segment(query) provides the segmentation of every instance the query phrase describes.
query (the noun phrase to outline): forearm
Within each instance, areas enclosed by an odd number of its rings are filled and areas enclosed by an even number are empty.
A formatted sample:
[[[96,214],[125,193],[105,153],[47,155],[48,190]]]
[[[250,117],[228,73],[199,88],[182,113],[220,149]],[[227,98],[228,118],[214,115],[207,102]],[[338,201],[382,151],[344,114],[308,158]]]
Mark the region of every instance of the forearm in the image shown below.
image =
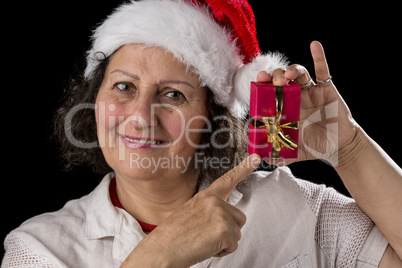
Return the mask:
[[[360,129],[357,133],[352,142],[342,148],[339,153],[339,160],[340,165],[335,168],[349,191],[358,204],[375,223],[387,239],[397,254],[402,260],[402,170],[364,131]]]

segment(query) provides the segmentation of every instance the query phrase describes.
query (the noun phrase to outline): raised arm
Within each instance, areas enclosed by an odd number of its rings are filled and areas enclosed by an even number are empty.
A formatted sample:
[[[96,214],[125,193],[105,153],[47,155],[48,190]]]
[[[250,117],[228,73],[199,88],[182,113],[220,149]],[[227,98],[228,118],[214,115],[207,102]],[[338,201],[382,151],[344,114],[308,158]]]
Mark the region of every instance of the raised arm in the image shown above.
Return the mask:
[[[390,245],[383,258],[383,262],[392,261],[402,265],[402,170],[363,130],[354,120],[348,108],[332,82],[324,51],[320,43],[315,41],[311,45],[311,53],[314,61],[317,84],[313,82],[307,70],[302,66],[294,64],[286,70],[276,70],[271,77],[268,73],[261,72],[258,77],[259,81],[272,81],[278,84],[282,84],[289,80],[294,80],[302,86],[301,107],[301,127],[299,143],[299,158],[290,162],[321,158],[325,159],[331,162],[349,191],[358,204],[374,222],[387,239]]]
[[[375,223],[387,239],[390,245],[401,260],[402,258],[402,170],[360,127],[353,139],[340,150],[339,156],[343,164],[335,167],[345,185],[353,197],[362,209]],[[394,255],[388,252],[392,249],[388,249],[386,254]]]

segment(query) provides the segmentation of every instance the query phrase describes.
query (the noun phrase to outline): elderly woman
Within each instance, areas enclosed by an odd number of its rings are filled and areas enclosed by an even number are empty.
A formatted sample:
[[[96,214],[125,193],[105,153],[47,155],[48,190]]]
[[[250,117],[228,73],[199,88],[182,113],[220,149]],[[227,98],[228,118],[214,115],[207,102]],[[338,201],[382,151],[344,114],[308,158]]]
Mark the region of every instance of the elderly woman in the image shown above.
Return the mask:
[[[246,1],[146,0],[130,2],[119,7],[94,31],[92,47],[87,56],[87,66],[82,79],[71,86],[66,104],[57,111],[56,126],[68,165],[86,164],[101,172],[109,172],[94,191],[81,199],[68,202],[62,210],[41,215],[27,221],[8,235],[5,241],[6,253],[1,267],[189,267],[350,267],[400,267],[402,254],[402,171],[364,132],[354,120],[332,82],[322,46],[317,42],[311,43],[311,52],[315,65],[316,85],[306,69],[298,64],[289,66],[279,54],[262,55],[258,47],[252,10]],[[331,162],[354,199],[346,198],[330,188],[294,178],[288,167],[280,167],[271,172],[255,171],[262,159],[256,154],[246,155],[248,122],[249,82],[256,81],[285,85],[292,80],[302,86],[300,124],[305,135],[299,139],[299,157],[285,163],[322,157]],[[317,110],[327,114],[328,120],[311,120]],[[338,130],[328,127],[335,119]]]

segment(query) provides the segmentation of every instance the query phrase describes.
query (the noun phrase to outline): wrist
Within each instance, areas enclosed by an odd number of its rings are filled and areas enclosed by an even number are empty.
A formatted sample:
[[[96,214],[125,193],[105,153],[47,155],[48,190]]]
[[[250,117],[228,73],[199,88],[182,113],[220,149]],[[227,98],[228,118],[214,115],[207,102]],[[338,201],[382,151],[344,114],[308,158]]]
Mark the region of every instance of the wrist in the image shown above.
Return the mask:
[[[123,263],[121,267],[127,268],[140,267],[159,267],[166,268],[175,267],[172,262],[170,254],[166,253],[167,249],[162,246],[158,243],[156,243],[153,239],[148,236],[141,241],[130,254]]]
[[[369,142],[369,138],[363,130],[363,129],[358,126],[352,138],[347,142],[338,150],[336,158],[329,161],[333,164],[334,168],[338,171],[349,168],[350,166],[354,166],[359,159],[363,153],[364,149]]]

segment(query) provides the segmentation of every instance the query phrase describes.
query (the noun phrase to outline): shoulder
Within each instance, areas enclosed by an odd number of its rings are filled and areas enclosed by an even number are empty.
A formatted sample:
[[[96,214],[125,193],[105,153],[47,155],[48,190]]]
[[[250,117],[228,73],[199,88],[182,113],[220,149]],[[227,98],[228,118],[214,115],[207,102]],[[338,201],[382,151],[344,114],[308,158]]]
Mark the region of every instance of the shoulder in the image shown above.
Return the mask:
[[[5,257],[6,263],[20,262],[29,263],[33,262],[36,264],[41,263],[45,267],[53,267],[54,264],[58,267],[71,267],[70,263],[77,263],[82,261],[82,252],[90,250],[92,246],[96,247],[98,245],[92,245],[87,238],[90,234],[88,230],[88,218],[93,218],[92,214],[101,214],[106,210],[99,207],[109,204],[112,207],[109,197],[108,190],[111,178],[113,174],[108,174],[103,179],[99,185],[89,194],[81,198],[67,202],[63,208],[55,212],[45,213],[32,218],[26,221],[19,227],[12,231],[5,239],[4,244],[6,250]],[[20,258],[22,253],[31,257],[27,258]]]
[[[362,214],[363,219],[365,215],[360,210],[356,203],[353,199],[341,194],[334,189],[323,184],[317,184],[301,179],[296,178],[287,166],[278,168],[271,172],[261,171],[252,173],[237,189],[243,194],[243,200],[254,200],[254,202],[277,202],[282,209],[293,210],[297,207],[303,206],[304,208],[308,208],[309,212],[316,218],[331,212],[335,209],[340,213],[352,212]]]
[[[325,185],[319,185],[303,180],[299,179],[294,176],[289,168],[287,166],[283,167],[277,167],[274,171],[270,172],[266,171],[259,171],[251,173],[238,187],[239,191],[245,194],[250,194],[257,195],[261,192],[279,195],[282,195],[285,191],[287,195],[293,194],[296,198],[306,199],[307,196],[316,194],[326,188]]]
[[[305,197],[298,184],[296,179],[288,167],[280,167],[271,172],[260,171],[254,172],[239,186],[237,190],[242,196],[236,206],[247,216],[247,223],[242,229],[242,233],[244,237],[239,245],[239,254],[242,256],[254,256],[245,260],[239,260],[238,257],[229,255],[227,260],[234,260],[230,263],[235,265],[236,261],[240,261],[247,267],[261,266],[262,263],[269,263],[274,267],[279,267],[291,261],[299,256],[304,256],[309,253],[312,256],[321,256],[320,252],[316,251],[314,236],[317,219],[309,207]],[[253,252],[258,248],[259,255]]]
[[[81,232],[85,232],[85,226],[89,207],[90,207],[97,195],[104,195],[103,199],[108,199],[107,192],[111,177],[109,173],[103,179],[101,183],[89,194],[79,199],[72,200],[66,203],[60,210],[39,215],[27,220],[11,232],[8,237],[16,236],[24,241],[28,246],[33,241],[40,241],[43,243],[59,240],[55,238],[61,235],[68,237],[77,237]],[[7,242],[7,237],[5,242]]]
[[[314,218],[314,239],[321,250],[323,255],[327,261],[332,266],[347,267],[351,262],[355,265],[358,260],[359,253],[364,246],[369,247],[373,245],[384,250],[386,246],[386,241],[380,233],[376,242],[371,242],[368,238],[373,231],[376,234],[373,222],[360,208],[354,199],[341,194],[331,187],[315,184],[308,181],[299,179],[294,177],[289,168],[279,168],[272,172],[258,172],[254,173],[250,176],[249,183],[250,198],[259,198],[258,202],[265,201],[265,206],[269,208],[268,202],[272,202],[272,198],[276,199],[275,205],[289,214],[297,215],[298,220],[301,214],[308,215],[308,219]]]
[[[61,228],[66,229],[82,224],[85,219],[86,209],[91,199],[91,193],[78,199],[68,201],[63,208],[53,212],[49,212],[41,214],[29,219],[24,222],[17,228],[12,232],[26,232],[30,233],[33,232],[37,233],[41,231],[48,233],[51,232],[56,231]]]
[[[300,186],[299,179],[295,178],[288,167],[280,167],[271,172],[261,171],[254,172],[247,177],[244,181],[237,189],[242,195],[239,205],[243,210],[255,213],[263,213],[283,215],[282,214],[292,215],[296,217],[302,217],[311,218],[311,223],[314,224],[316,218],[312,211],[305,194]],[[320,188],[321,186],[312,184],[316,187]]]
[[[33,254],[43,255],[45,253],[55,252],[55,248],[61,247],[68,248],[72,241],[83,235],[82,228],[85,224],[86,210],[87,205],[91,196],[87,195],[79,199],[69,201],[64,207],[57,211],[42,214],[29,219],[23,223],[17,228],[12,231],[6,238],[4,243],[7,253],[15,251],[16,249],[20,250],[29,251]]]

